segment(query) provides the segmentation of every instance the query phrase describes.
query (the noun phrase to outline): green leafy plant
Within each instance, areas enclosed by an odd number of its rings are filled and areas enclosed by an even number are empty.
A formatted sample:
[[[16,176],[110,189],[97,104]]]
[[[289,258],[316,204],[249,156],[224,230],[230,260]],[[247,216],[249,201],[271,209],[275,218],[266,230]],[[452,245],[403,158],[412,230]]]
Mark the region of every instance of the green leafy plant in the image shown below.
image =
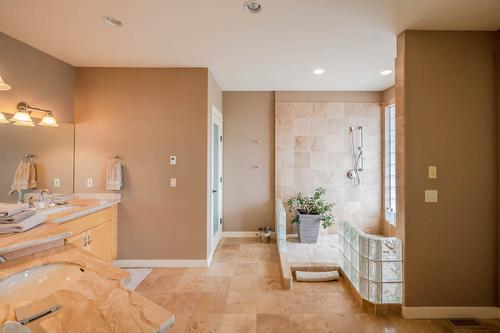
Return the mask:
[[[305,196],[301,193],[296,196],[290,198],[287,202],[289,212],[295,215],[291,223],[300,223],[300,218],[298,213],[303,214],[320,215],[323,228],[327,228],[334,225],[335,222],[332,213],[333,203],[327,203],[325,200],[326,188],[319,186],[311,197]]]

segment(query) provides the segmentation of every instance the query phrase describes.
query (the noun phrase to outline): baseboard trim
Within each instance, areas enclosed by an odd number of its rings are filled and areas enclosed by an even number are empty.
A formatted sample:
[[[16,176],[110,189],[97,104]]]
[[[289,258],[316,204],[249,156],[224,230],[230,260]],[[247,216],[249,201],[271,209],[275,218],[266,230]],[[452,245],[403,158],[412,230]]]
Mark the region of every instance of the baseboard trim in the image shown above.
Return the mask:
[[[417,319],[462,318],[491,319],[496,319],[500,318],[500,309],[497,307],[406,307],[402,306],[402,314],[405,319]]]
[[[122,268],[147,268],[151,267],[162,268],[188,268],[195,267],[193,268],[202,267],[208,267],[208,264],[207,260],[187,260],[165,259],[123,259],[121,260],[115,260],[113,263],[114,266]]]
[[[222,232],[222,236],[228,238],[236,238],[253,237],[257,237],[259,236],[259,232],[257,231],[225,231],[227,232]]]

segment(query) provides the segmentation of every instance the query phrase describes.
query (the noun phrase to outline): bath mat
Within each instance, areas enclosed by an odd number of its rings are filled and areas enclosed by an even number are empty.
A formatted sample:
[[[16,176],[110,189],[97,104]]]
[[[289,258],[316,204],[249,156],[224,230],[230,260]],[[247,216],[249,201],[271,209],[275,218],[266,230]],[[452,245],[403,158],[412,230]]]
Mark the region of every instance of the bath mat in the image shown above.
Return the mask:
[[[321,282],[337,280],[339,279],[339,275],[338,271],[315,272],[301,271],[296,271],[295,273],[296,279],[297,281],[308,282]]]
[[[130,278],[128,282],[123,285],[128,289],[132,291],[135,290],[138,285],[149,275],[152,270],[151,268],[132,268],[128,269],[122,269],[126,271],[130,274]]]

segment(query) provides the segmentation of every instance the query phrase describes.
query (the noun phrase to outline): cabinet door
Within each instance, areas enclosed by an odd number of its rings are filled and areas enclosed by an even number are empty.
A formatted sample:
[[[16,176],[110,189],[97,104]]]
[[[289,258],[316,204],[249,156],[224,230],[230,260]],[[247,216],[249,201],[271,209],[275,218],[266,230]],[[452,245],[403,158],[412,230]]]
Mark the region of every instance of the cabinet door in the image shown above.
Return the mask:
[[[87,250],[86,245],[87,236],[87,232],[84,232],[80,233],[67,239],[66,242],[74,245],[82,249]]]
[[[112,223],[108,222],[100,225],[93,228],[88,231],[90,241],[87,246],[87,250],[94,255],[99,258],[107,262],[112,262],[112,244],[113,240],[112,233]]]

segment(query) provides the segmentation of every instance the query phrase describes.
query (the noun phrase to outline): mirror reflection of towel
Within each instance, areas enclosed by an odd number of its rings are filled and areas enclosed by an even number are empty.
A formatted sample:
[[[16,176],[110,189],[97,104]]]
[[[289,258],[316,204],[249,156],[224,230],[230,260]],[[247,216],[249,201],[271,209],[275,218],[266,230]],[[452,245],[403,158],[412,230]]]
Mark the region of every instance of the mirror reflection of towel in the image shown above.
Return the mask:
[[[37,187],[36,176],[36,172],[35,168],[34,163],[30,162],[21,161],[18,166],[16,170],[11,188],[13,190],[19,189],[20,190],[35,188]]]
[[[107,168],[106,173],[106,191],[115,190],[120,190],[122,186],[122,161],[118,158],[113,158],[108,160]]]

